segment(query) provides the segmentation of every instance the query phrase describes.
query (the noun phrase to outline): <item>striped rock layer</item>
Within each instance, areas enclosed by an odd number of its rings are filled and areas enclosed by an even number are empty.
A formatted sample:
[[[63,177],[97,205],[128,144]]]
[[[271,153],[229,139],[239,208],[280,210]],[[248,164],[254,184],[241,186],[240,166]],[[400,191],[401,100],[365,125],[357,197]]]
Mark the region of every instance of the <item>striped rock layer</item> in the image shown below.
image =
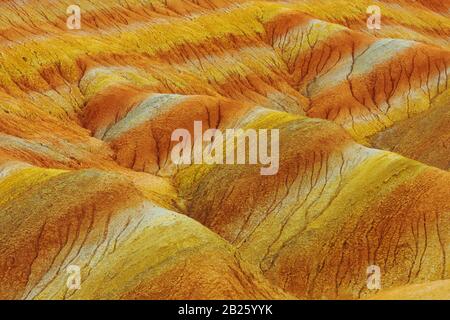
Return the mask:
[[[0,299],[450,299],[450,101],[449,80],[450,54],[450,1],[377,1],[382,13],[382,29],[369,31],[366,25],[368,1],[329,0],[279,1],[177,0],[77,1],[82,11],[82,30],[68,30],[66,9],[73,1],[1,1],[0,7]],[[178,127],[194,132],[194,121],[202,122],[202,129],[280,129],[280,166],[277,175],[261,176],[259,165],[200,164],[180,165],[172,162],[170,154],[175,144],[170,136]],[[382,290],[370,290],[367,286],[367,267],[374,265],[381,269]],[[68,270],[72,265],[80,268],[81,287],[76,290],[67,287]]]

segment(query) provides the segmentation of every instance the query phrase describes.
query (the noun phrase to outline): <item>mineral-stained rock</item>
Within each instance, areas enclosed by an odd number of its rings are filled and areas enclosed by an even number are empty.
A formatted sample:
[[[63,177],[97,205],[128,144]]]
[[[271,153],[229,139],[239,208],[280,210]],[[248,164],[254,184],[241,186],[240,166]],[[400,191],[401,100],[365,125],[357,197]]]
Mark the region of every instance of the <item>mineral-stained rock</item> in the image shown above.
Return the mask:
[[[81,30],[69,30],[66,24],[68,1],[29,0],[0,3],[0,299],[359,299],[448,298],[450,273],[450,135],[449,103],[450,31],[449,2],[433,0],[377,0],[381,15],[381,29],[367,28],[368,8],[374,1],[326,0],[282,1],[179,0],[77,1],[81,9]],[[201,124],[201,131],[234,129],[279,130],[279,166],[274,175],[261,175],[262,164],[176,164],[171,156],[176,142],[171,139],[176,128],[195,134],[195,124]],[[375,291],[367,288],[367,268],[379,266],[382,287]],[[80,288],[68,286],[72,270],[79,270]],[[233,141],[226,136],[225,147]]]

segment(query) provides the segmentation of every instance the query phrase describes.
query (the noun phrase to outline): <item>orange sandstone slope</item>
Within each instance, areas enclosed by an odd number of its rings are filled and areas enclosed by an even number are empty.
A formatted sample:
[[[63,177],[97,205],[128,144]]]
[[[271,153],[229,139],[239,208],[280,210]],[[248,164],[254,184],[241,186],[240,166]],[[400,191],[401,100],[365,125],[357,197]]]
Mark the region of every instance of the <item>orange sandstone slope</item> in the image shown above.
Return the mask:
[[[449,48],[448,39],[450,33],[450,25],[448,21],[450,5],[449,0],[381,0],[377,1],[363,0],[356,1],[342,0],[305,0],[299,1],[293,0],[283,1],[289,3],[291,7],[311,15],[322,20],[343,25],[351,29],[356,30],[373,35],[379,38],[399,38],[417,41]],[[376,6],[380,9],[382,26],[381,29],[368,29],[367,24],[368,12],[372,13],[375,12],[367,8],[371,6]]]
[[[312,1],[133,1],[78,1],[82,12],[82,30],[68,30],[65,23],[69,1],[32,1],[19,4],[5,0],[0,5],[0,298],[27,299],[186,299],[399,298],[448,298],[450,225],[450,146],[448,70],[450,63],[448,1],[379,1],[383,16],[381,31],[365,29],[367,1],[328,0]],[[259,166],[227,165],[178,165],[171,162],[171,133],[179,127],[193,131],[194,121],[201,121],[203,128],[280,129],[280,169],[275,176],[261,176]],[[382,291],[367,290],[365,269],[372,264],[382,268]],[[81,267],[81,290],[68,290],[66,268],[72,264]]]

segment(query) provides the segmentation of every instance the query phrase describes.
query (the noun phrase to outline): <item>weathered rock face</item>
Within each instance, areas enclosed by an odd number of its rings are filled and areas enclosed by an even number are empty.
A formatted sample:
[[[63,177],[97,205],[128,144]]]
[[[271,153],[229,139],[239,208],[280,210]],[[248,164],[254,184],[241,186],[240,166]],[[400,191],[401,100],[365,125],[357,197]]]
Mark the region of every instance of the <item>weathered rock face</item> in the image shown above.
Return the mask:
[[[197,1],[80,1],[82,30],[68,30],[66,24],[68,1],[31,1],[20,3],[2,1],[0,11],[0,299],[359,299],[450,298],[450,117],[449,110],[450,22],[448,1],[380,1],[382,29],[368,31],[366,9],[373,2],[340,0],[271,1],[221,0]],[[203,132],[209,129],[280,129],[279,169],[275,175],[260,175],[261,165],[200,164],[180,165],[172,162],[172,133],[180,127],[194,134],[194,122],[201,123]],[[367,289],[367,267],[375,265],[381,269],[382,290]],[[68,288],[68,269],[73,265],[80,269],[81,288]]]

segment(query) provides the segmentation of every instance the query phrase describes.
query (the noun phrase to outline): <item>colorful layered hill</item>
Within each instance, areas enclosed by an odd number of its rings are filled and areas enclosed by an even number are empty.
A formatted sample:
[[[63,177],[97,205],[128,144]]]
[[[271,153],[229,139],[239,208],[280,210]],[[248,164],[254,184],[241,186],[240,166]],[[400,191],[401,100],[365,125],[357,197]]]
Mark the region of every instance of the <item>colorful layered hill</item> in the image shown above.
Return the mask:
[[[382,13],[381,30],[369,30],[366,26],[368,1],[236,1],[220,0],[198,1],[76,1],[81,10],[81,30],[68,30],[66,11],[73,1],[1,1],[0,12],[0,299],[449,299],[450,263],[450,44],[449,1],[375,1]],[[194,123],[201,123],[203,132],[209,129],[278,129],[280,137],[279,168],[275,175],[261,175],[261,165],[204,164],[174,164],[170,155],[175,145],[170,136],[179,127],[194,133]],[[381,269],[381,290],[367,287],[367,267],[375,265]],[[69,267],[78,266],[82,285],[77,290],[67,286]]]

